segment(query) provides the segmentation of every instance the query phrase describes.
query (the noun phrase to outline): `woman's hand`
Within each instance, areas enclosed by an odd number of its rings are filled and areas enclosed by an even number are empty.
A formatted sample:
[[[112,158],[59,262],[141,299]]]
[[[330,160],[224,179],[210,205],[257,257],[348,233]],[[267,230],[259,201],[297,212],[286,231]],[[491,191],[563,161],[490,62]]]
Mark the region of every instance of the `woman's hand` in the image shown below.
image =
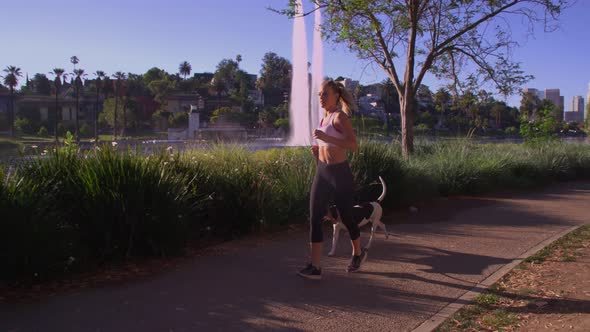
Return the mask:
[[[311,148],[312,153],[316,160],[317,159],[319,158],[319,146],[317,145],[313,145]]]
[[[313,135],[314,138],[317,139],[321,140],[325,142],[326,142],[325,137],[328,135],[322,131],[318,129],[315,129]]]

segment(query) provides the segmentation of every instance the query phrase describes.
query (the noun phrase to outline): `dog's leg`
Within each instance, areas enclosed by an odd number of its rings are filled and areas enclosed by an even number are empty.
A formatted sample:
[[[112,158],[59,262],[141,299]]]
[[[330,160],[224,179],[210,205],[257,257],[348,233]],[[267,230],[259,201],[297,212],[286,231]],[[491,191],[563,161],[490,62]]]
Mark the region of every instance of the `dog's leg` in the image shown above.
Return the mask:
[[[340,228],[340,223],[337,223],[333,225],[333,232],[332,247],[329,253],[328,252],[328,256],[334,256],[338,241],[341,227]]]
[[[376,225],[373,221],[371,224],[371,232],[369,240],[366,246],[365,247],[366,249],[370,249],[372,242],[374,234],[375,231],[377,226]]]
[[[383,213],[383,212],[382,208],[380,204],[375,204],[374,206],[375,210],[374,213],[374,217],[372,220],[376,228],[381,228],[385,234],[385,238],[388,239],[389,235],[386,229],[385,225],[381,220]]]
[[[385,224],[379,220],[376,223],[378,227],[382,229],[385,234],[385,238],[388,239],[389,237],[389,233],[387,231]]]

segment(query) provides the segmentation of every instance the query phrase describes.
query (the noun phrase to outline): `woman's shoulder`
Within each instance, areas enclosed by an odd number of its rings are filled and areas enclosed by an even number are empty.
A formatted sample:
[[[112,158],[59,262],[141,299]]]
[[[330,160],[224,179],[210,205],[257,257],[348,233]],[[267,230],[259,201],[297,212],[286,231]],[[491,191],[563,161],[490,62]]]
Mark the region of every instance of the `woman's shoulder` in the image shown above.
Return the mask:
[[[344,111],[340,110],[336,112],[335,113],[335,120],[344,121],[350,121],[350,118]]]

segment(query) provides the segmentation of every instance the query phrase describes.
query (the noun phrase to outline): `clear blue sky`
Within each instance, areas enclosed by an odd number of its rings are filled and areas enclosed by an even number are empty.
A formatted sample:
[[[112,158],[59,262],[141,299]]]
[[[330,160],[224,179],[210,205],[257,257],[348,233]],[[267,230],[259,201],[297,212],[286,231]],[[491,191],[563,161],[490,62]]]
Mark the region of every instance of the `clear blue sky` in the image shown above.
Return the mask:
[[[10,1],[0,1],[2,41],[0,56],[0,67],[15,65],[31,76],[35,73],[48,73],[53,67],[62,67],[71,72],[70,56],[75,55],[80,59],[79,67],[90,73],[101,69],[110,74],[116,71],[143,73],[153,66],[177,73],[179,63],[185,60],[192,64],[193,72],[213,72],[220,60],[241,54],[243,58],[242,67],[250,73],[259,73],[262,57],[268,50],[290,59],[291,51],[292,21],[265,9],[271,5],[279,8],[287,0],[83,0],[28,0]],[[536,27],[534,38],[527,38],[524,26],[514,25],[513,37],[523,45],[514,51],[514,58],[522,63],[525,70],[537,78],[526,86],[541,88],[560,88],[568,111],[574,94],[586,97],[590,75],[590,45],[588,36],[589,28],[584,17],[590,13],[590,0],[581,0],[562,15],[560,31],[545,34],[541,26]],[[382,81],[386,76],[377,68],[358,60],[342,46],[326,45],[325,52],[326,61],[325,68],[327,76],[346,76],[365,84]],[[429,76],[425,82],[434,91],[442,84]],[[518,105],[519,97],[509,98],[509,104]],[[313,19],[309,17],[306,27],[311,31]],[[311,3],[304,4],[311,9]]]

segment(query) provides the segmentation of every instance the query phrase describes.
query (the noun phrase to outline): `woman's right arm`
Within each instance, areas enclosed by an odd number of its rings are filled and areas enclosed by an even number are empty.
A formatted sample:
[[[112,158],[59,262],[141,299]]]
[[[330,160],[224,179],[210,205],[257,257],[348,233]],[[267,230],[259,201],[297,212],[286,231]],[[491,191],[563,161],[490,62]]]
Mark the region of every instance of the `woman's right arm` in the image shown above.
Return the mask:
[[[311,148],[312,153],[316,160],[316,163],[319,158],[319,146],[317,145],[313,145]]]

